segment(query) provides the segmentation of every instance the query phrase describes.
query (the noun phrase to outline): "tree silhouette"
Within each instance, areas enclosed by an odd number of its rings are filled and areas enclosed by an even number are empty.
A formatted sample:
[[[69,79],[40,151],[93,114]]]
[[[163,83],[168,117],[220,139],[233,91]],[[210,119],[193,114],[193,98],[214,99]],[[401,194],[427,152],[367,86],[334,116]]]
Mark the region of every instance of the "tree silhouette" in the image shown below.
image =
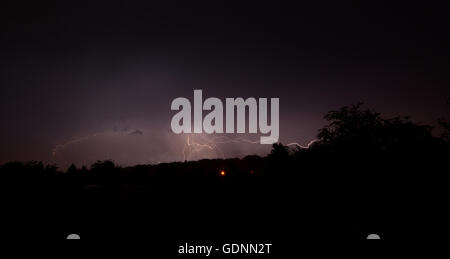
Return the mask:
[[[447,121],[447,120],[440,118],[438,121],[439,124],[443,129],[444,130],[441,136],[443,140],[447,141],[448,143],[450,140],[450,122]],[[450,107],[450,98],[448,98],[447,102],[447,106],[448,104]]]
[[[271,159],[277,160],[281,160],[285,159],[289,157],[289,151],[288,147],[283,145],[280,143],[275,143],[272,145],[272,149],[269,155],[267,156]]]
[[[108,160],[102,161],[98,160],[98,161],[91,165],[91,170],[95,172],[105,172],[113,170],[115,167],[115,165],[113,161],[112,160]]]
[[[67,169],[66,173],[71,174],[73,174],[77,172],[78,170],[76,166],[74,166],[76,165],[72,163],[70,167]]]
[[[416,124],[410,121],[409,117],[397,117],[390,119],[383,119],[379,113],[369,109],[361,110],[362,102],[355,105],[342,107],[340,110],[328,112],[324,118],[330,122],[327,126],[319,130],[317,144],[323,148],[325,148],[330,152],[340,151],[357,152],[369,151],[373,152],[377,151],[398,150],[409,150],[413,148],[423,147],[432,142],[431,126]]]

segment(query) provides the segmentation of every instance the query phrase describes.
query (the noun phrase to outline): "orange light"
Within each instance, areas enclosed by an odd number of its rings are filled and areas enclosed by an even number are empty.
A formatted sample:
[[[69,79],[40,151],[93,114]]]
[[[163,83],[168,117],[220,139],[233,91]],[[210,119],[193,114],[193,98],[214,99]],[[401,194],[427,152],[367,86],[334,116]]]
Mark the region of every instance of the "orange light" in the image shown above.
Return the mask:
[[[221,176],[225,176],[226,172],[225,174],[225,171],[222,170],[220,173]]]

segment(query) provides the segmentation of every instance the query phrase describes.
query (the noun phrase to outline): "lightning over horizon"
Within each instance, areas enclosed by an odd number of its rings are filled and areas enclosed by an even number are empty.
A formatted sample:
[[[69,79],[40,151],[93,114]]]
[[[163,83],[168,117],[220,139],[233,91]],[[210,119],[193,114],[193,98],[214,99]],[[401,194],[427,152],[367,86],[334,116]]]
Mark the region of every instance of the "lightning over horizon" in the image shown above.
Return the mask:
[[[435,126],[434,134],[439,134],[439,118],[447,117],[450,77],[447,72],[450,60],[448,27],[434,19],[449,19],[444,7],[433,9],[433,15],[424,12],[429,9],[401,5],[391,13],[393,6],[346,6],[339,4],[306,8],[289,8],[281,3],[261,4],[242,4],[238,7],[195,5],[173,5],[165,3],[136,5],[128,3],[93,3],[87,8],[75,7],[69,8],[36,2],[31,13],[24,13],[24,5],[15,4],[4,8],[0,54],[0,121],[0,163],[11,161],[39,161],[67,165],[111,158],[125,165],[207,158],[242,157],[248,154],[268,155],[270,147],[260,147],[249,133],[268,138],[265,144],[277,140],[292,147],[308,148],[325,122],[323,116],[329,111],[360,102],[388,117],[411,116],[412,121]],[[205,107],[204,117],[191,116],[192,132],[211,132],[219,134],[232,132],[245,135],[177,135],[167,131],[177,111],[171,111],[171,102],[180,97],[185,97],[192,102],[192,115]],[[235,127],[227,129],[227,106],[227,98],[232,98],[236,109]],[[261,126],[253,117],[259,116],[263,98],[267,98],[267,124]],[[253,115],[241,120],[250,126],[243,131],[237,111],[243,103]],[[279,100],[279,122],[269,126],[272,101]],[[114,123],[127,132],[114,132]],[[202,88],[202,102],[194,102]],[[219,113],[221,107],[225,116],[212,116],[213,112]],[[184,122],[182,115],[176,123]],[[378,13],[384,13],[382,20]]]

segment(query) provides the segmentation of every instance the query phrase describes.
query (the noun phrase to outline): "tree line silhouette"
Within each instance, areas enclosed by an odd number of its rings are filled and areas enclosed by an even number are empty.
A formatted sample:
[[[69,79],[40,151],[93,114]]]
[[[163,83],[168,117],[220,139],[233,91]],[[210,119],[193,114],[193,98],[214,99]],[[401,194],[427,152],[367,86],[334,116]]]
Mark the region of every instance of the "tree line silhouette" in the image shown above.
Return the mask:
[[[443,180],[447,172],[450,146],[448,122],[441,119],[442,136],[433,136],[431,126],[413,123],[408,117],[384,118],[378,113],[357,104],[326,113],[327,125],[318,131],[317,140],[307,148],[285,146],[280,143],[274,144],[270,153],[265,157],[251,155],[240,159],[217,159],[119,167],[110,160],[96,162],[89,167],[72,165],[64,173],[55,165],[45,165],[41,162],[10,162],[0,166],[3,197],[6,198],[3,223],[10,238],[21,238],[37,231],[44,238],[62,238],[71,233],[78,233],[84,238],[120,239],[149,238],[170,244],[181,240],[216,239],[266,240],[299,238],[318,239],[327,238],[338,232],[342,239],[360,239],[373,232],[389,238],[402,238],[433,237],[440,229],[446,190]]]

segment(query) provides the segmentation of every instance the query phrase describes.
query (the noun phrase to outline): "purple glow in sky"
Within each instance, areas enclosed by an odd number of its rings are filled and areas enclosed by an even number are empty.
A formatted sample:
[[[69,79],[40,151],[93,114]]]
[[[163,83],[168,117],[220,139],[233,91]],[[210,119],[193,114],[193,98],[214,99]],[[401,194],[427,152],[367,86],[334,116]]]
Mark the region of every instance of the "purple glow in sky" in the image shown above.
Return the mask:
[[[445,8],[407,4],[346,5],[341,3],[325,6],[304,3],[293,5],[271,3],[243,4],[236,6],[220,2],[195,4],[189,3],[167,4],[119,2],[92,3],[87,6],[65,2],[49,4],[34,3],[27,7],[7,3],[1,11],[0,81],[1,129],[0,163],[15,160],[40,160],[65,167],[71,163],[90,165],[95,160],[112,159],[123,165],[228,157],[240,157],[251,154],[266,155],[270,147],[250,142],[259,140],[259,135],[250,134],[219,135],[176,135],[171,130],[170,123],[174,112],[169,109],[173,99],[182,96],[191,98],[194,89],[203,89],[206,95],[223,99],[229,97],[280,98],[280,141],[285,144],[295,142],[305,146],[315,138],[318,129],[324,125],[323,115],[328,111],[361,101],[387,116],[410,115],[413,121],[435,125],[438,118],[446,116],[450,77],[448,71],[450,65],[448,16]]]

